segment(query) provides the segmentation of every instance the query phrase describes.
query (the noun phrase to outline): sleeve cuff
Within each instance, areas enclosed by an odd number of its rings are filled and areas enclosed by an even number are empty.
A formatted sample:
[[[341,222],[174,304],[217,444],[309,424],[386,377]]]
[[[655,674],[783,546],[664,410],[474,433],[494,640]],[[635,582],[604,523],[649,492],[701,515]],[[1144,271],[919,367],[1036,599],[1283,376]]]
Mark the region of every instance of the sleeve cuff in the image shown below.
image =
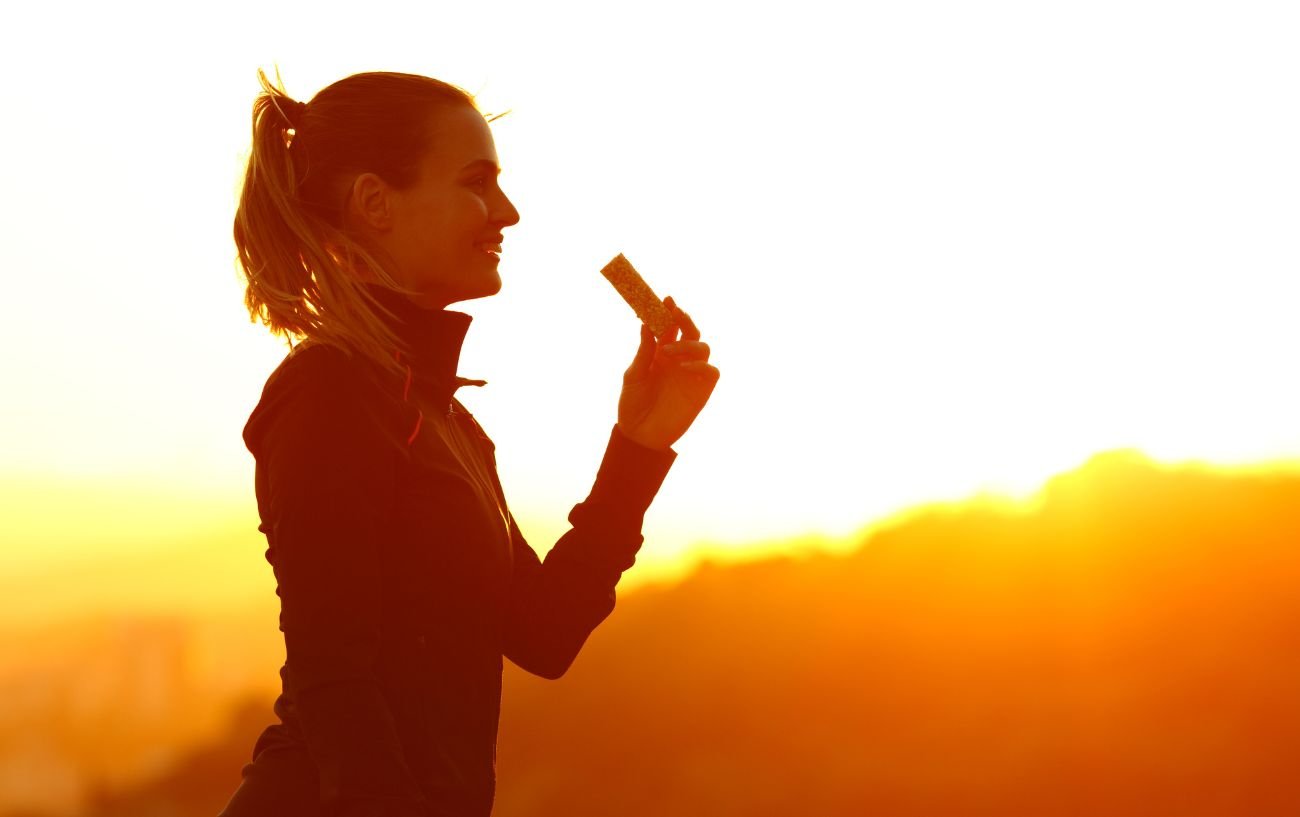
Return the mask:
[[[638,530],[645,512],[660,488],[677,455],[672,449],[658,450],[646,447],[629,439],[614,425],[606,449],[590,494],[584,504],[599,507],[605,514],[625,518],[631,516]]]

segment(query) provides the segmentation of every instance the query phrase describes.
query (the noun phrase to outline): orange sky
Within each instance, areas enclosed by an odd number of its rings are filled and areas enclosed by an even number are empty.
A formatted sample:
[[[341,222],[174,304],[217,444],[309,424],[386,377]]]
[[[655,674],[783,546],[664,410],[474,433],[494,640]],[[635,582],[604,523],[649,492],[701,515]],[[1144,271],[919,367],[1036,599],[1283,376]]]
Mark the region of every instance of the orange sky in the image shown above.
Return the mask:
[[[731,12],[721,3],[658,5],[651,14],[603,4],[473,4],[463,13],[371,3],[363,20],[327,5],[229,3],[174,21],[131,2],[77,11],[25,6],[0,52],[7,126],[0,134],[5,293],[0,302],[0,481],[40,486],[5,504],[1,568],[191,544],[211,526],[245,531],[257,556],[251,460],[238,434],[282,348],[244,315],[230,233],[258,68],[279,65],[290,93],[302,99],[344,74],[373,69],[421,71],[468,87],[488,111],[513,110],[494,125],[506,188],[523,217],[506,235],[500,296],[459,306],[474,315],[461,373],[491,381],[466,401],[497,442],[503,482],[530,539],[544,551],[589,486],[614,414],[620,375],[636,346],[636,322],[597,272],[613,253],[624,251],[661,295],[672,294],[697,320],[724,375],[712,403],[678,447],[682,455],[647,519],[645,562],[667,564],[701,541],[727,545],[816,531],[835,538],[907,505],[989,489],[1022,492],[1099,450],[1134,446],[1161,458],[1230,462],[1300,458],[1300,328],[1293,296],[1300,208],[1300,111],[1290,104],[1298,15],[1285,3],[1195,5],[1139,0],[1064,8],[1024,2],[874,4],[845,17],[842,4],[818,2]]]

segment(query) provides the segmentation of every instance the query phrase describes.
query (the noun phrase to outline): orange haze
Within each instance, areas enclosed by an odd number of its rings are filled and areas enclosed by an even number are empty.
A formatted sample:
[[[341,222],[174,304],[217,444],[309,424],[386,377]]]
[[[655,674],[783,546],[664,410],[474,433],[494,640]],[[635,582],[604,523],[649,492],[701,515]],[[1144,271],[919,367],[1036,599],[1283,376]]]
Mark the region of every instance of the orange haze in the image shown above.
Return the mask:
[[[508,670],[500,745],[498,817],[695,814],[778,815],[1283,815],[1300,800],[1294,748],[1300,732],[1300,654],[1295,623],[1300,613],[1300,474],[1163,468],[1132,454],[1110,454],[1049,482],[1034,501],[1014,507],[975,502],[923,508],[879,527],[851,554],[775,558],[724,566],[706,564],[682,581],[629,591],[563,680],[550,683]],[[7,643],[0,742],[4,805],[46,806],[23,814],[141,815],[170,802],[170,815],[211,815],[232,791],[256,734],[266,723],[279,659],[273,608],[215,620],[151,617],[111,621]]]

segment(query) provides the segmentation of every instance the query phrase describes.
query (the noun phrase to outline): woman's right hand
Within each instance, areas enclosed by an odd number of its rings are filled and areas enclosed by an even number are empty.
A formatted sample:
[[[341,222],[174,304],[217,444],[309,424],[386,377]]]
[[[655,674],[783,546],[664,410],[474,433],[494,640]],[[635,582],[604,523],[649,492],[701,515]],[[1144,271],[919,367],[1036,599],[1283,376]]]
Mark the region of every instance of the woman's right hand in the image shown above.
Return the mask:
[[[663,301],[676,322],[666,337],[657,339],[647,325],[641,325],[641,343],[632,363],[626,371],[618,408],[618,429],[631,440],[651,449],[667,449],[685,433],[709,399],[720,376],[719,370],[708,362],[711,350],[691,318],[669,297]],[[676,339],[680,328],[682,339]]]

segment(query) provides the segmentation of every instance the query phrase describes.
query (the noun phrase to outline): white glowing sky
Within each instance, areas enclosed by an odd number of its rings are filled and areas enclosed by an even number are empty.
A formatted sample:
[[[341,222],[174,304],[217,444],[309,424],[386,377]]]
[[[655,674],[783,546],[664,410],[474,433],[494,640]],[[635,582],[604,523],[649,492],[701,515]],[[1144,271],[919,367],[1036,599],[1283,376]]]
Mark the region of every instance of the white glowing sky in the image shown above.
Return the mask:
[[[279,65],[290,94],[303,99],[344,74],[373,69],[425,72],[475,91],[485,111],[513,110],[494,125],[505,187],[523,216],[506,234],[500,296],[457,306],[474,315],[461,373],[491,381],[464,398],[496,440],[505,488],[535,545],[544,551],[590,483],[613,417],[620,375],[636,347],[637,325],[597,270],[619,250],[697,318],[723,375],[713,402],[678,447],[681,456],[648,518],[646,561],[669,560],[697,541],[736,543],[814,530],[836,535],[915,502],[990,489],[1020,491],[1102,449],[1135,446],[1159,458],[1238,461],[1300,457],[1299,325],[1295,298],[1300,200],[1299,16],[1286,2],[904,2],[571,4],[367,4],[221,2],[204,11],[129,2],[78,7],[25,4],[0,33],[3,275],[0,303],[0,477],[70,484],[136,485],[251,507],[253,463],[238,434],[282,348],[243,312],[229,228],[247,144],[256,68]],[[5,507],[13,535],[50,526],[48,508]]]

